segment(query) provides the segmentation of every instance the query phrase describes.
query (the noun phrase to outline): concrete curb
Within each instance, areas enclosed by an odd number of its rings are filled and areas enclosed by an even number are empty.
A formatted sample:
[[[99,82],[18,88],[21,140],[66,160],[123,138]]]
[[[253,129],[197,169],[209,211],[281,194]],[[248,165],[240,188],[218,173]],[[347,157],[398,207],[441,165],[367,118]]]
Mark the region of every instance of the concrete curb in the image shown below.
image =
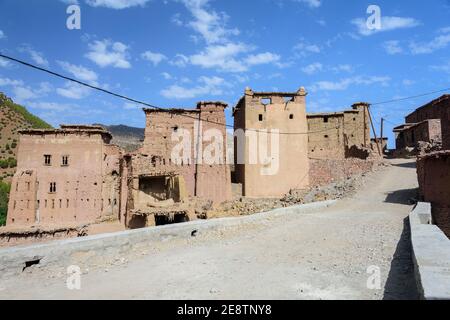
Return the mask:
[[[431,300],[450,300],[450,241],[438,227],[432,224],[431,203],[418,203],[416,207],[409,216],[411,232],[411,240],[416,280],[422,299]]]
[[[134,247],[141,244],[149,246],[153,243],[162,242],[178,239],[188,239],[192,237],[191,233],[195,230],[199,233],[211,232],[249,223],[262,221],[268,218],[306,213],[326,208],[334,204],[335,200],[319,202],[277,209],[272,211],[241,217],[206,220],[200,220],[186,223],[147,228],[127,231],[54,241],[47,243],[32,245],[25,245],[0,249],[0,278],[20,274],[27,265],[38,262],[40,267],[68,267],[75,256],[86,256],[99,259],[116,256],[128,252]]]

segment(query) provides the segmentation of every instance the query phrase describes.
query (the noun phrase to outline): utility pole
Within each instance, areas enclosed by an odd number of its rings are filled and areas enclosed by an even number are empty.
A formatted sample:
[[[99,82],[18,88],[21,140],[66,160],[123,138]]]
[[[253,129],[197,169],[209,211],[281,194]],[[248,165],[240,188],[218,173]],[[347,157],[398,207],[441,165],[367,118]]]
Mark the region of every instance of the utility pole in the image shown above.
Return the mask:
[[[375,140],[377,147],[379,155],[382,156],[382,153],[379,145],[377,136],[374,124],[373,123],[371,114],[370,109],[370,105],[367,106],[367,107],[369,118],[374,135]]]
[[[381,142],[381,146],[383,150],[384,133],[383,135],[384,131],[384,119],[382,116],[381,121],[381,133],[380,131],[381,138],[380,136]]]

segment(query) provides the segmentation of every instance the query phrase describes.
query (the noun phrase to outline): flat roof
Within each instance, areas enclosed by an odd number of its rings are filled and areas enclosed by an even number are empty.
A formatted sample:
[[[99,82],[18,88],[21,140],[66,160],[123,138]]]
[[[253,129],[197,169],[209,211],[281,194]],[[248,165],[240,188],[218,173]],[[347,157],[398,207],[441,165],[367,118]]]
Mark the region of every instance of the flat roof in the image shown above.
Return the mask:
[[[37,135],[56,134],[69,134],[84,133],[95,134],[106,135],[112,139],[112,135],[110,132],[99,126],[79,125],[61,125],[61,128],[51,129],[30,129],[18,130],[19,134]]]
[[[221,106],[224,108],[228,108],[228,104],[224,102],[220,101],[201,101],[197,103],[197,107],[195,109],[191,108],[174,107],[170,108],[143,108],[144,113],[159,113],[157,112],[166,113],[196,113],[200,112],[201,107],[206,105],[210,105]]]
[[[331,113],[309,113],[308,112],[307,117],[337,117],[344,116],[344,112],[333,112]]]

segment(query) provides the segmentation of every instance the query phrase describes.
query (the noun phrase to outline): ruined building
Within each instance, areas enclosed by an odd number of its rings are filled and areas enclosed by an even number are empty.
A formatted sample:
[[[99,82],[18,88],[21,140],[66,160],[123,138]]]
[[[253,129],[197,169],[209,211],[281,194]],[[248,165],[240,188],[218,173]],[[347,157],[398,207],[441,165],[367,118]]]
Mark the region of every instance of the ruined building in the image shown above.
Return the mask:
[[[196,109],[169,109],[165,110],[145,109],[146,119],[145,137],[143,146],[138,152],[125,156],[126,163],[124,175],[128,177],[126,182],[128,191],[126,213],[127,226],[135,214],[145,214],[150,212],[150,206],[157,206],[159,202],[170,200],[178,202],[190,196],[194,196],[218,203],[231,199],[231,181],[230,168],[226,163],[226,141],[225,118],[224,109],[228,106],[221,102],[199,102]],[[184,156],[174,151],[179,144],[182,135],[187,135]],[[212,154],[213,163],[203,156],[209,153],[211,143],[215,144],[219,154]],[[211,133],[216,138],[210,138]],[[180,139],[172,137],[178,137],[179,133]]]
[[[279,197],[294,189],[300,189],[309,186],[308,139],[305,100],[307,94],[303,87],[294,93],[264,92],[255,92],[247,88],[244,95],[237,104],[233,111],[235,131],[239,130],[235,135],[235,143],[236,181],[243,184],[243,196],[254,197]],[[273,145],[270,132],[272,129],[279,130],[279,142],[278,149]],[[269,153],[262,152],[261,145],[267,145]],[[264,130],[268,130],[270,134],[264,134]],[[267,155],[273,155],[272,159],[267,157]],[[241,136],[244,131],[245,137]]]
[[[21,131],[19,140],[17,170],[13,178],[8,209],[7,225],[57,224],[81,222],[91,222],[101,218],[111,217],[115,219],[119,217],[120,201],[120,173],[121,153],[118,147],[110,144],[111,135],[100,127],[94,126],[70,126],[64,125],[59,129],[31,130]]]
[[[433,143],[438,143],[442,142],[444,149],[450,149],[450,126],[449,122],[450,110],[450,95],[446,94],[437,99],[436,99],[417,109],[405,118],[405,124],[404,124],[393,129],[396,137],[396,149],[399,150],[409,147],[415,147],[419,141]]]
[[[331,158],[340,159],[348,157],[356,156],[357,148],[363,147],[368,148],[371,146],[370,129],[369,123],[368,104],[361,102],[353,105],[351,110],[346,110],[341,112],[327,113],[315,113],[307,114],[308,132],[308,154],[310,158]]]

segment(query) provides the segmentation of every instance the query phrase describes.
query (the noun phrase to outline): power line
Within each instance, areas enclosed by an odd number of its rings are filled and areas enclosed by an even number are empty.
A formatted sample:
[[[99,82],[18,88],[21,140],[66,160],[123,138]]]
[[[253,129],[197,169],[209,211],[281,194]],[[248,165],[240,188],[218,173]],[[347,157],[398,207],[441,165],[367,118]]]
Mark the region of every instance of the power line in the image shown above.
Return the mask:
[[[89,83],[84,82],[38,66],[13,57],[5,55],[0,52],[0,57],[7,59],[31,68],[51,75],[65,80],[73,82],[78,84],[125,100],[148,107],[149,108],[162,111],[167,111],[167,109],[150,104],[149,103],[125,96],[100,87],[88,84]],[[372,106],[391,103],[413,99],[437,93],[450,90],[450,88],[446,88],[413,96],[402,98],[378,102],[370,104]],[[182,114],[181,116],[214,124],[223,126],[234,129],[234,125],[229,125],[204,119],[199,119],[190,115]],[[335,127],[326,129],[314,132],[303,132],[299,133],[289,132],[281,132],[278,134],[287,135],[305,135],[309,134],[325,132],[331,130],[335,130]],[[265,132],[264,130],[252,129],[247,129],[248,131]]]
[[[412,96],[401,98],[384,101],[373,103],[371,103],[371,106],[374,106],[384,104],[389,104],[391,103],[403,101],[413,99],[430,95],[446,91],[450,91],[450,88],[444,88],[446,89],[442,89],[425,93],[420,94]]]
[[[167,111],[167,109],[150,104],[149,103],[132,98],[116,93],[100,87],[92,85],[82,81],[75,79],[36,65],[26,62],[22,60],[5,55],[0,52],[0,57],[13,61],[36,70],[44,72],[56,77],[61,78],[98,91],[129,101],[138,104],[143,105],[152,109],[163,111]],[[181,116],[187,117],[192,119],[210,123],[223,126],[234,129],[234,125],[229,125],[205,119],[200,119],[196,117],[185,114],[181,114]],[[279,132],[279,134],[286,135],[308,135],[306,134],[325,132],[334,128],[322,130],[315,132],[303,132],[299,133],[291,132]],[[255,129],[247,129],[248,131],[267,132],[263,130]]]

